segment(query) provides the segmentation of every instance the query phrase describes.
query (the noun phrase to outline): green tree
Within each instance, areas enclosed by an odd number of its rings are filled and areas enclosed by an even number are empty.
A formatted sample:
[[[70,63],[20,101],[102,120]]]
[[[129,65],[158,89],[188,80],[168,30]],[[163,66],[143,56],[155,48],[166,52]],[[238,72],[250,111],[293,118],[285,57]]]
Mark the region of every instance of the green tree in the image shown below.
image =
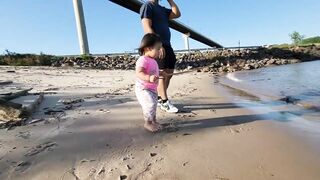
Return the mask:
[[[304,35],[301,35],[299,32],[295,31],[293,33],[289,35],[294,44],[298,44],[304,39]]]

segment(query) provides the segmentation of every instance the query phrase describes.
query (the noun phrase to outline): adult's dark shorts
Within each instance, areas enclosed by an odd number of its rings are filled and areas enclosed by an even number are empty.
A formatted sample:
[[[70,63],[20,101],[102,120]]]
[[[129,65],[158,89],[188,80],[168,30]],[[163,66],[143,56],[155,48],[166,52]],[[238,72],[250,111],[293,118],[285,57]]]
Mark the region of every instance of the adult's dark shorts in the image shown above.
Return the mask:
[[[157,61],[158,63],[159,69],[174,69],[175,67],[176,61],[177,61],[173,48],[169,45],[167,45],[163,44],[163,48],[165,49],[165,57],[162,59]]]

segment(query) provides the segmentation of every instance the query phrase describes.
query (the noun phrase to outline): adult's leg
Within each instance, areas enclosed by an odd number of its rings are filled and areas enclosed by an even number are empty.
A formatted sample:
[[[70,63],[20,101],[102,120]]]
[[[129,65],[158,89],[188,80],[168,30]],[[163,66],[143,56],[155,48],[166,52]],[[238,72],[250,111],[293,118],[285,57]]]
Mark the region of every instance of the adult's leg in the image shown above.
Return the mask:
[[[158,94],[161,98],[162,99],[168,99],[167,94],[167,84],[166,86],[167,82],[166,84],[167,80],[167,78],[168,77],[164,76],[164,79],[159,79],[159,83],[157,88],[158,92]],[[162,73],[162,72],[161,70],[160,73],[160,77]]]
[[[172,76],[173,75],[168,75],[170,76],[163,76],[165,77],[162,81],[160,86],[158,87],[160,88],[159,95],[161,96],[162,102],[160,107],[161,109],[166,111],[167,112],[174,113],[178,112],[178,109],[172,104],[171,103],[169,99],[168,101],[168,94],[167,94],[170,83]],[[171,46],[169,45],[164,45],[165,50],[166,52],[166,56],[164,59],[164,67],[162,68],[166,74],[171,74],[173,73],[176,61],[176,58],[173,50]]]
[[[170,76],[164,76],[164,78],[163,79],[159,79],[158,92],[159,96],[164,100],[168,99],[167,93],[168,87],[169,87],[172,76],[173,75],[168,75]],[[172,74],[174,71],[174,69],[167,69],[163,70],[163,71],[168,74]],[[160,74],[161,76],[161,73]]]
[[[169,45],[165,45],[163,46],[166,52],[166,56],[165,57],[162,61],[161,64],[162,65],[161,68],[166,74],[171,74],[173,73],[176,61],[176,58],[173,50],[171,46]],[[166,100],[168,99],[168,95],[167,92],[170,82],[172,75],[168,76],[164,76],[164,79],[160,79],[158,87],[158,93],[162,100]],[[160,74],[161,76],[161,71]]]
[[[161,109],[167,111],[165,112],[176,113],[180,110],[174,106],[168,98],[166,95],[165,97],[161,97],[162,99],[162,103],[160,107]],[[168,76],[166,76],[166,78],[164,80],[165,93],[167,96],[167,93],[170,83],[172,76],[172,75]],[[172,69],[166,69],[165,71],[167,74],[172,74],[174,70]]]
[[[166,76],[165,80],[164,78],[165,82],[165,92],[167,92],[168,87],[169,89],[170,82],[172,78],[172,75],[168,75],[170,76]],[[168,74],[172,74],[174,71],[174,69],[165,69],[165,72]]]

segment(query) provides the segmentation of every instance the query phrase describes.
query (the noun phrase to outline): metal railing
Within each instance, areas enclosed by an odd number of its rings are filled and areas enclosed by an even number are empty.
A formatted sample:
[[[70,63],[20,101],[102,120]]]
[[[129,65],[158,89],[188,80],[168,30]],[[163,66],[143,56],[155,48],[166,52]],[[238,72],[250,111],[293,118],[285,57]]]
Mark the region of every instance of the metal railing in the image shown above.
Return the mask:
[[[186,49],[178,50],[174,50],[174,52],[178,54],[179,53],[188,53],[196,52],[201,51],[199,52],[214,51],[231,50],[239,50],[248,49],[253,50],[258,49],[264,47],[262,46],[243,46],[239,47],[233,47],[215,48],[202,48],[190,49],[190,52]],[[113,56],[126,56],[124,55],[131,56],[139,56],[138,52],[133,51],[131,52],[108,53],[102,54],[90,54],[90,56],[100,56],[98,57],[108,56],[112,57]],[[81,55],[61,55],[58,57],[78,57]]]

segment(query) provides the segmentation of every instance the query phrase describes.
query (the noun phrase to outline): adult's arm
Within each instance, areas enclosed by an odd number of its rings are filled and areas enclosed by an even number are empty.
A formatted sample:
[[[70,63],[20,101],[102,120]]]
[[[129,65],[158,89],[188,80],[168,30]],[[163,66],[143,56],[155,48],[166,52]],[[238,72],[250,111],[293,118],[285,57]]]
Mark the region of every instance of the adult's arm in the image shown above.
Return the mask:
[[[175,0],[167,0],[171,7],[171,12],[169,16],[169,19],[175,19],[180,17],[181,15],[181,13],[177,5],[174,1]]]
[[[146,3],[142,5],[140,11],[140,16],[143,28],[143,30],[145,34],[150,33],[154,33],[153,29],[152,28],[152,21],[153,11],[152,7],[153,8],[151,4],[150,3]]]
[[[145,34],[150,33],[154,33],[153,29],[152,28],[152,20],[147,18],[144,18],[140,21],[142,22],[143,30]]]

